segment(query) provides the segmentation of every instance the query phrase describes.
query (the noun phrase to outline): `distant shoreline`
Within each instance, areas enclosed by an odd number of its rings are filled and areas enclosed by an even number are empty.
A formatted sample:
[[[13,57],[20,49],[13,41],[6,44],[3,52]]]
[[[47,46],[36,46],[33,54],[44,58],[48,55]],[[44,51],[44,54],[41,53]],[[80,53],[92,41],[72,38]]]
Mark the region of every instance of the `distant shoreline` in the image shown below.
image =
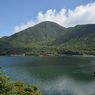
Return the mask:
[[[58,55],[51,54],[47,54],[35,55],[28,55],[22,54],[24,55],[18,54],[13,54],[9,55],[0,55],[1,56],[67,56],[80,57],[95,57],[95,55],[77,55],[65,54],[56,54]]]

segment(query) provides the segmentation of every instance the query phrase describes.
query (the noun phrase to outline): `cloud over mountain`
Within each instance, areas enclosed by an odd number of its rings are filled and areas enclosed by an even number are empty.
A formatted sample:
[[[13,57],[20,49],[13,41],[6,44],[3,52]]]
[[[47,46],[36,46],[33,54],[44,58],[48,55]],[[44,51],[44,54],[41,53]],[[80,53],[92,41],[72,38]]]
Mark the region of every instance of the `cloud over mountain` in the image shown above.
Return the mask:
[[[42,13],[41,11],[39,12],[37,17],[37,21],[36,22],[32,21],[34,20],[28,21],[26,25],[24,24],[23,24],[20,26],[15,26],[15,32],[18,32],[27,28],[33,26],[38,23],[44,21],[52,21],[57,23],[65,27],[69,27],[74,26],[80,24],[94,24],[95,22],[95,2],[91,3],[90,3],[86,5],[81,5],[76,7],[75,9],[71,10],[72,9],[67,10],[63,8],[62,8],[58,13],[56,9],[52,10],[52,9],[47,10],[46,13]]]

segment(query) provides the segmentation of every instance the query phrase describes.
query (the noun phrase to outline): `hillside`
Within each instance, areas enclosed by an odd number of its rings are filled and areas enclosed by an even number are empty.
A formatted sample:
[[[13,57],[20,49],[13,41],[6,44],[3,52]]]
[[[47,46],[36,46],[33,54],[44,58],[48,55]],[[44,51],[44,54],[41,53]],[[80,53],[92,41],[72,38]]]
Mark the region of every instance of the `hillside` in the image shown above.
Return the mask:
[[[59,37],[58,35],[57,39],[51,44],[54,45],[58,46],[62,48],[63,52],[67,50],[68,51],[67,53],[83,54],[95,54],[95,43],[94,45],[95,41],[95,24],[88,24],[86,25],[78,25],[74,27],[66,29],[66,31],[64,31]]]
[[[25,44],[31,43],[35,43],[38,44],[40,42],[45,42],[53,40],[60,34],[64,31],[62,30],[64,30],[66,29],[57,24],[53,22],[45,21],[47,22],[43,22],[38,24],[33,27],[31,27],[27,29],[15,34],[9,37],[13,40],[16,41],[20,42],[19,41]]]
[[[93,54],[94,56],[95,52],[95,44],[94,46],[95,38],[95,24],[80,25],[74,26],[76,27],[65,28],[57,24],[57,23],[47,21],[38,24],[34,26],[24,30],[15,34],[10,36],[11,37],[6,37],[0,38],[0,54],[3,55],[9,54],[7,55],[14,54],[19,54],[23,53],[36,55],[43,54]]]
[[[11,37],[4,37],[0,39],[0,54],[6,54],[10,55],[8,54],[21,53],[25,53],[25,52],[33,50],[36,46],[36,48],[40,47],[37,45],[40,45],[45,44],[54,40],[55,40],[57,36],[61,34],[65,29],[65,28],[57,24],[57,23],[46,21],[47,22],[43,22],[38,24],[33,27],[31,27],[15,34],[10,36]]]
[[[55,43],[51,43],[55,45],[56,43],[56,45],[61,44],[65,43],[63,42],[68,42],[72,40],[74,41],[78,40],[79,41],[88,41],[88,39],[92,39],[93,41],[93,37],[91,37],[95,35],[95,24],[89,24],[87,25],[78,25],[74,27],[68,28],[62,33],[61,34],[61,35],[57,37],[57,39],[53,42]]]

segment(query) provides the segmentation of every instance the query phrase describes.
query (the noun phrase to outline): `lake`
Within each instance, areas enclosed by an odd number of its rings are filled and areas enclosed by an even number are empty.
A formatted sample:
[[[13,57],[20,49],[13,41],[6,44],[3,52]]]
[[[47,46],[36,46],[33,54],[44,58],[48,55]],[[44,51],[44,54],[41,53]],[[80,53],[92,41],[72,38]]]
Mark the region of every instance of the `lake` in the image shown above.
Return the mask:
[[[6,67],[2,70],[6,70],[6,73],[13,78],[10,79],[10,81],[12,80],[17,81],[15,80],[23,81],[26,85],[33,84],[40,85],[40,89],[43,94],[44,95],[95,95],[95,77],[93,77],[93,73],[95,70],[95,57],[91,57],[73,56],[0,56],[0,59],[5,59],[1,61],[0,62],[0,66],[2,67]]]

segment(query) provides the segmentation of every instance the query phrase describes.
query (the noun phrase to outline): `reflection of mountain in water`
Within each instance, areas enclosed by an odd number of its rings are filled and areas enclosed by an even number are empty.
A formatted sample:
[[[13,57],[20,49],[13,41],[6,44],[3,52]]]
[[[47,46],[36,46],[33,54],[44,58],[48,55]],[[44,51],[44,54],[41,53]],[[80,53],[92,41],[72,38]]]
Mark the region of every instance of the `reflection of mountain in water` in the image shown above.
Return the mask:
[[[26,85],[33,84],[40,85],[40,89],[43,93],[43,95],[95,95],[95,79],[92,75],[95,69],[94,70],[95,64],[95,58],[87,57],[69,57],[57,56],[39,57],[30,56],[18,57],[12,57],[3,56],[2,59],[4,59],[0,65],[3,65],[1,66],[5,67],[6,73],[10,76],[12,76],[11,80],[17,81],[15,80],[23,81]]]
[[[43,81],[50,80],[56,80],[57,78],[65,76],[66,77],[79,80],[88,81],[86,80],[91,80],[93,79],[92,75],[93,71],[91,71],[91,69],[92,67],[88,65],[90,62],[90,60],[86,58],[78,57],[38,57],[38,59],[34,61],[22,64],[16,64],[16,68],[17,67],[19,68],[20,66],[20,70],[24,69],[25,67],[25,72],[29,72],[31,76],[31,72],[33,75],[43,80]]]

